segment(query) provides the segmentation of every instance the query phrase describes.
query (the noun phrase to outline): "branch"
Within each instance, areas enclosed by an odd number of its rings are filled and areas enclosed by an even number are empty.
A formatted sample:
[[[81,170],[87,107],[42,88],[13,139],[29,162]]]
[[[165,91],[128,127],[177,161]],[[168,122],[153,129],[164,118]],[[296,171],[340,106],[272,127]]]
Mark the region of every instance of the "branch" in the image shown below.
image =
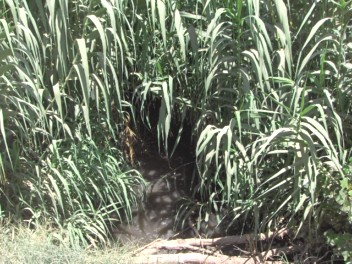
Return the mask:
[[[141,264],[141,263],[146,264],[158,263],[161,264],[166,263],[170,264],[185,263],[193,263],[214,264],[219,264],[217,263],[226,264],[257,264],[258,262],[255,258],[251,258],[231,257],[223,255],[224,256],[212,256],[204,255],[200,253],[184,253],[182,254],[164,254],[144,256],[140,256],[132,258],[132,263]],[[270,264],[283,263],[277,261],[267,261],[266,263]]]
[[[270,232],[267,234],[260,234],[256,237],[255,235],[251,234],[247,234],[240,236],[229,236],[217,238],[209,239],[196,238],[182,239],[178,239],[166,241],[167,240],[157,240],[137,250],[135,254],[145,253],[146,250],[149,254],[154,252],[149,249],[156,249],[157,252],[162,249],[169,250],[190,250],[194,251],[196,249],[193,247],[203,248],[207,246],[217,246],[236,245],[248,243],[250,241],[256,241],[254,240],[260,241],[273,239],[275,237],[279,237],[281,238],[288,233],[287,229],[282,229],[276,232]]]

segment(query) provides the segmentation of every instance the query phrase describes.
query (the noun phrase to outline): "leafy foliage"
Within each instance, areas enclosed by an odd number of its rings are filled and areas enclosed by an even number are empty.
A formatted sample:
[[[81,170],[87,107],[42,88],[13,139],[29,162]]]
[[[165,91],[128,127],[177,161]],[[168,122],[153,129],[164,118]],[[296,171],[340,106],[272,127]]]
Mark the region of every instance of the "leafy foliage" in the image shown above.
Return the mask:
[[[352,246],[351,242],[352,234],[352,184],[351,186],[352,178],[352,159],[350,159],[349,162],[344,165],[343,169],[345,173],[346,177],[342,178],[337,186],[330,190],[331,193],[328,197],[329,208],[328,206],[327,209],[328,212],[324,215],[325,221],[330,222],[331,228],[327,231],[324,234],[327,240],[327,243],[335,247],[336,255],[342,255],[347,264],[351,260],[352,254]],[[334,213],[335,217],[328,217],[333,213]],[[327,194],[330,192],[326,191],[325,193]]]
[[[230,220],[229,232],[241,221],[257,232],[280,225],[292,225],[299,231],[307,222],[312,235],[333,205],[330,195],[341,192],[340,199],[347,199],[346,182],[350,183],[350,176],[342,167],[351,155],[351,95],[351,52],[352,48],[351,1],[302,1],[286,2],[282,0],[172,1],[157,0],[115,1],[23,1],[7,0],[0,22],[1,96],[0,126],[2,150],[0,158],[0,174],[4,199],[8,204],[2,208],[14,208],[11,204],[14,198],[21,197],[21,211],[24,204],[36,215],[33,205],[38,204],[42,212],[57,219],[72,219],[75,228],[80,225],[75,215],[84,212],[84,222],[94,221],[96,230],[106,230],[102,220],[94,220],[113,209],[128,217],[136,196],[134,186],[144,182],[137,176],[131,176],[119,162],[124,162],[120,152],[126,145],[124,131],[145,127],[156,133],[160,151],[171,158],[185,135],[185,126],[190,128],[197,160],[197,172],[193,188],[193,195],[179,210],[179,221],[184,223],[195,211],[199,217],[198,227],[214,213],[218,219]],[[88,206],[76,207],[74,199]],[[23,190],[33,186],[28,197]],[[131,117],[126,130],[126,115]],[[94,231],[95,237],[106,232]],[[340,210],[350,216],[343,205]],[[116,190],[107,187],[116,183]]]
[[[115,145],[121,149],[124,125],[122,119],[131,106],[125,99],[122,88],[129,51],[122,28],[116,28],[116,21],[129,21],[119,9],[114,8],[106,1],[101,5],[94,1],[49,1],[5,1],[6,12],[2,14],[1,23],[1,109],[0,113],[1,127],[1,143],[5,151],[1,153],[1,164],[2,199],[6,209],[23,216],[32,222],[50,220],[67,231],[72,245],[87,245],[87,243],[106,242],[109,230],[108,226],[115,220],[122,221],[130,219],[132,207],[140,196],[135,187],[145,183],[139,173],[128,169],[122,156],[121,151],[111,146]],[[116,219],[111,219],[112,212],[115,212]]]

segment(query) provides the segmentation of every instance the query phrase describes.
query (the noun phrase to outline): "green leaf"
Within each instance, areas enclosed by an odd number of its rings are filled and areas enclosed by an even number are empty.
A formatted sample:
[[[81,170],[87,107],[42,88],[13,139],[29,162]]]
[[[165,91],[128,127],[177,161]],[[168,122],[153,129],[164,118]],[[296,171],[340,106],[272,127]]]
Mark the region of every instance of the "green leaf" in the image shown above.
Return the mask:
[[[167,46],[166,39],[166,19],[166,7],[164,1],[165,0],[157,0],[157,4],[159,17],[159,21],[161,29],[162,37],[164,45],[165,50]]]

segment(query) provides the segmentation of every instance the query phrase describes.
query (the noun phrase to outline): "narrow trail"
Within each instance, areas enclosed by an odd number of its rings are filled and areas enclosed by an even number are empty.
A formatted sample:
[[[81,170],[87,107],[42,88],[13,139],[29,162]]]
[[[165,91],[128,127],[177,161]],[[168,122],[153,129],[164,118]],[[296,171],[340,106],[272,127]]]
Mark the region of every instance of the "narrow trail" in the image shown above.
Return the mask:
[[[149,184],[146,191],[146,196],[141,206],[136,205],[134,209],[132,222],[129,225],[125,224],[120,224],[114,231],[115,236],[121,243],[136,242],[148,243],[158,238],[167,239],[174,237],[178,233],[174,229],[175,218],[177,213],[177,208],[179,200],[186,195],[185,187],[186,177],[192,177],[190,166],[191,164],[183,164],[180,158],[176,158],[170,169],[169,162],[158,155],[152,155],[139,158],[139,167],[137,168]]]

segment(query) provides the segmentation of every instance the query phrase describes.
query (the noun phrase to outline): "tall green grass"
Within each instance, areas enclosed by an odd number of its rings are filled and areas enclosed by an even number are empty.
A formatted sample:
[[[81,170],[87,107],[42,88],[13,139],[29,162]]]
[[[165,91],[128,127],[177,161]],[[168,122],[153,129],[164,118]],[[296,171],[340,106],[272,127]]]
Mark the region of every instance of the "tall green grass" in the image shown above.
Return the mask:
[[[115,4],[114,8],[109,2],[82,1],[6,1],[2,4],[5,8],[1,18],[1,112],[1,143],[4,151],[1,152],[1,189],[2,209],[32,223],[51,221],[68,232],[72,245],[85,245],[106,242],[112,224],[117,221],[128,221],[131,217],[132,208],[141,197],[136,188],[145,182],[138,172],[128,169],[121,150],[124,125],[123,120],[125,111],[131,111],[131,104],[124,99],[129,95],[123,88],[128,86],[128,70],[132,55],[127,44],[129,19],[123,12],[124,6]],[[116,27],[124,22],[126,27]],[[110,217],[116,215],[116,220]]]
[[[308,222],[311,234],[324,220],[328,208],[335,199],[330,195],[336,190],[350,191],[341,182],[351,182],[351,176],[341,169],[351,155],[351,59],[352,41],[350,1],[304,1],[286,2],[282,0],[172,1],[156,0],[134,1],[8,1],[3,2],[4,10],[0,21],[1,95],[0,127],[2,149],[0,162],[2,186],[3,209],[11,208],[21,214],[25,208],[30,208],[30,217],[41,215],[50,216],[62,223],[68,223],[83,211],[88,222],[121,207],[124,215],[129,216],[131,207],[137,197],[133,187],[143,182],[141,178],[128,173],[121,154],[126,113],[131,116],[131,127],[139,128],[144,126],[156,133],[160,151],[171,158],[182,139],[185,127],[190,128],[197,162],[197,172],[192,196],[179,210],[179,219],[182,224],[195,210],[199,215],[199,223],[214,213],[218,219],[230,219],[229,232],[240,222],[258,232],[264,229],[290,224],[298,230]],[[75,199],[86,205],[82,207],[74,204]],[[94,231],[97,238],[106,231]],[[103,224],[95,230],[105,230]]]
[[[278,219],[284,223],[297,224],[299,230],[305,222],[315,222],[313,226],[318,227],[327,189],[330,184],[343,178],[351,180],[341,169],[350,153],[351,143],[348,135],[351,125],[350,104],[339,99],[350,98],[350,81],[348,70],[350,63],[349,53],[351,21],[345,16],[351,13],[351,4],[316,2],[308,6],[300,2],[288,6],[282,1],[230,1],[224,2],[208,1],[203,5],[199,5],[197,15],[205,22],[208,18],[207,28],[197,24],[196,34],[191,31],[196,20],[194,15],[192,23],[187,21],[189,14],[185,15],[183,22],[188,24],[189,32],[184,30],[184,36],[189,36],[192,48],[192,35],[202,53],[201,66],[195,68],[195,73],[188,81],[198,74],[197,70],[208,63],[200,80],[182,87],[195,93],[190,98],[197,122],[195,128],[199,136],[196,150],[199,175],[199,183],[196,187],[201,200],[190,200],[179,214],[186,219],[197,207],[202,216],[198,220],[207,219],[214,211],[219,219],[224,217],[232,219],[234,226],[238,217],[247,215],[245,223],[251,222],[255,230],[278,224]],[[190,49],[188,57],[198,53]],[[178,36],[175,19],[174,36]],[[300,12],[303,5],[308,12]],[[202,98],[197,101],[198,94]]]

